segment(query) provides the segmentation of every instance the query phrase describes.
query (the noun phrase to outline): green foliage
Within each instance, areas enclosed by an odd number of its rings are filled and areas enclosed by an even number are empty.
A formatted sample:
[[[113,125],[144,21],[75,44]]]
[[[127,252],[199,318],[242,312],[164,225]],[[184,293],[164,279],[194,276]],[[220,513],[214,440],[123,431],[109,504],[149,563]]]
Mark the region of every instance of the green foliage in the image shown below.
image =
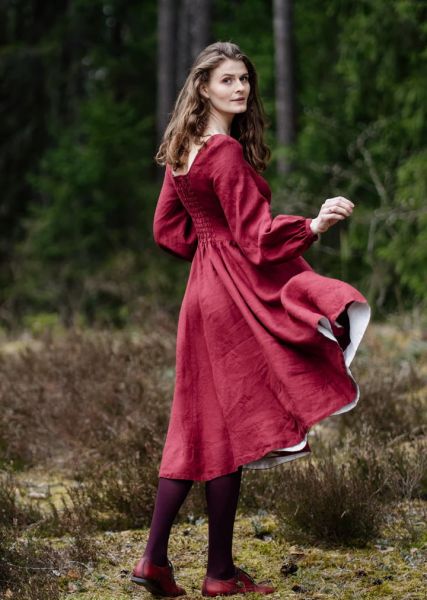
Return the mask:
[[[339,238],[332,230],[325,241],[329,247],[316,266],[337,276],[344,274],[365,293],[375,309],[409,308],[425,296],[423,269],[425,254],[425,216],[423,202],[425,198],[427,89],[423,82],[427,55],[425,51],[427,36],[425,4],[401,0],[391,3],[384,0],[373,2],[331,2],[326,10],[309,2],[296,3],[296,33],[300,50],[298,65],[300,86],[298,90],[302,115],[298,140],[294,150],[295,172],[291,175],[288,187],[297,185],[306,196],[313,209],[317,209],[323,198],[342,195],[353,200],[357,207],[351,219],[338,227],[344,234]],[[334,247],[344,240],[346,246],[343,252],[334,252]]]
[[[411,304],[417,300],[421,300],[425,297],[426,289],[424,266],[427,260],[427,210],[425,204],[425,200],[427,196],[427,149],[409,157],[397,170],[396,174],[397,182],[394,206],[387,218],[393,233],[387,243],[378,248],[378,255],[394,266],[402,284],[407,286],[412,295]]]
[[[4,266],[0,273],[0,320],[7,327],[28,313],[58,313],[64,323],[80,318],[125,324],[135,299],[142,296],[176,307],[183,292],[187,265],[163,255],[153,244],[151,222],[161,177],[153,159],[156,150],[157,2],[79,0],[68,5],[48,2],[35,12],[29,0],[1,8],[4,26],[0,64],[1,84],[0,107],[5,115],[1,127],[0,175],[3,181],[0,226],[0,258]],[[266,175],[275,193],[277,211],[315,216],[325,198],[341,195],[350,198],[357,206],[351,218],[329,230],[309,259],[315,268],[328,275],[344,278],[364,292],[378,315],[424,302],[425,295],[424,277],[426,222],[425,210],[427,159],[427,89],[425,85],[427,26],[427,6],[414,0],[331,1],[326,4],[303,0],[294,3],[295,74],[298,136],[294,145],[286,150],[294,169],[284,179],[275,173],[276,160],[283,151],[275,142],[275,58],[272,3],[259,0],[228,2],[217,0],[213,5],[210,40],[234,40],[251,57],[259,74],[260,88],[269,124],[266,137],[274,155]]]
[[[32,304],[56,306],[64,303],[74,310],[80,309],[92,296],[91,276],[125,250],[131,250],[135,255],[142,254],[144,238],[148,238],[147,193],[142,184],[145,164],[141,158],[148,155],[145,141],[147,124],[139,118],[134,108],[127,102],[118,103],[108,94],[101,94],[82,105],[78,124],[59,133],[57,145],[46,152],[41,161],[38,173],[29,176],[30,182],[41,198],[41,203],[31,205],[26,222],[27,236],[19,248],[19,265],[22,275],[20,281],[26,283],[25,287],[18,284],[20,290]]]
[[[139,216],[143,198],[139,185],[143,167],[145,123],[140,121],[134,109],[126,103],[118,104],[108,94],[91,100],[82,106],[81,115],[77,125],[61,133],[56,147],[48,151],[41,161],[39,174],[30,176],[30,181],[43,199],[42,204],[32,206],[27,242],[32,252],[47,262],[56,263],[67,260],[82,268],[92,263],[102,263],[106,254],[126,245],[138,244],[138,239],[129,239],[128,228],[136,219],[141,220]]]

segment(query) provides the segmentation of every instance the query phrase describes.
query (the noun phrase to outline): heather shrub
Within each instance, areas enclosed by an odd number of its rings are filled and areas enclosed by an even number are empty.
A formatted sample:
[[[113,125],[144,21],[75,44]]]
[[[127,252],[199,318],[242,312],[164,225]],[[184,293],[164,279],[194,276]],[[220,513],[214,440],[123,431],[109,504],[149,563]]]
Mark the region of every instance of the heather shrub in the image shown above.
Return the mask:
[[[141,424],[154,430],[152,436],[159,444],[167,423],[167,396],[163,391],[170,378],[165,366],[171,361],[172,348],[168,348],[168,339],[160,334],[138,338],[128,333],[123,334],[102,332],[84,333],[76,329],[58,338],[48,335],[41,337],[36,348],[26,348],[18,353],[2,357],[0,364],[0,394],[2,409],[0,418],[4,459],[19,457],[29,466],[54,461],[59,456],[64,460],[68,457],[68,465],[74,465],[77,458],[80,463],[101,445],[116,443],[117,437],[125,435],[126,430]]]
[[[74,518],[88,531],[93,527],[118,529],[148,525],[155,498],[160,458],[167,427],[174,380],[175,340],[173,326],[166,321],[152,333],[140,332],[138,336],[129,332],[86,332],[71,330],[57,337],[48,332],[38,337],[36,347],[3,357],[0,368],[3,373],[0,386],[7,413],[0,417],[6,441],[2,458],[20,460],[28,466],[40,463],[59,466],[81,485],[78,498],[75,490],[67,489],[68,507],[63,506],[61,518],[52,505],[50,515],[39,529],[52,532],[66,531],[76,526],[70,515],[76,513]],[[204,490],[195,485],[179,515],[179,519],[204,512]]]
[[[119,529],[149,526],[155,499],[160,458],[166,433],[171,400],[173,395],[176,327],[174,320],[165,318],[135,332],[68,330],[58,336],[51,330],[38,334],[31,347],[0,356],[0,461],[11,461],[15,468],[39,464],[58,467],[77,483],[69,487],[60,509],[52,503],[43,515],[34,517],[39,535],[74,535],[79,537],[82,555],[90,556],[89,536],[98,529]],[[238,510],[249,513],[267,509],[274,510],[289,533],[291,526],[321,539],[366,541],[380,526],[382,509],[377,505],[407,498],[425,498],[426,487],[424,431],[425,400],[422,395],[423,378],[415,366],[407,361],[384,359],[362,355],[354,372],[361,388],[361,403],[352,411],[327,419],[312,429],[310,439],[313,455],[269,470],[244,472]],[[196,482],[177,516],[177,521],[192,520],[207,513],[203,484]],[[332,501],[338,485],[340,502]],[[314,502],[322,491],[322,502]]]
[[[298,537],[305,536],[313,541],[363,546],[376,537],[385,523],[390,510],[406,500],[426,498],[427,450],[425,438],[403,443],[400,438],[394,438],[388,443],[380,443],[372,426],[365,423],[358,430],[346,432],[339,446],[323,443],[322,451],[265,471],[247,472],[244,480],[239,506],[242,511],[249,513],[265,509],[273,512],[277,517],[280,535]],[[410,533],[412,525],[403,508],[400,515]]]
[[[51,536],[60,537],[66,535],[78,536],[80,540],[84,536],[93,534],[97,530],[97,525],[93,508],[89,498],[85,490],[84,485],[76,482],[74,485],[69,485],[65,486],[65,494],[56,502],[49,498],[41,520],[37,524],[35,530],[40,537],[47,537]]]
[[[11,470],[0,472],[0,598],[19,598],[19,600],[56,600],[60,598],[63,586],[67,579],[70,568],[81,577],[89,564],[95,565],[102,554],[92,538],[87,535],[86,526],[78,509],[58,512],[52,502],[50,507],[55,509],[57,518],[56,527],[44,529],[47,523],[53,523],[52,513],[40,510],[25,498],[25,491]],[[56,535],[66,532],[71,534],[67,543],[62,542],[60,548],[55,548],[53,543],[41,538],[44,532]]]
[[[359,403],[354,410],[336,416],[337,438],[342,439],[348,430],[361,433],[365,426],[370,426],[379,444],[401,436],[402,439],[413,439],[427,434],[427,405],[425,395],[421,392],[426,383],[419,366],[414,362],[395,360],[386,362],[383,358],[371,357],[363,366],[354,371],[360,386],[360,398]]]
[[[0,525],[0,598],[16,598],[20,600],[58,600],[61,596],[61,585],[57,575],[57,570],[62,558],[61,554],[46,543],[42,543],[35,538],[16,539],[16,532]]]
[[[362,546],[377,535],[385,519],[386,507],[381,495],[383,485],[380,461],[374,452],[369,462],[364,462],[361,469],[357,459],[350,458],[343,463],[336,459],[331,448],[327,453],[315,461],[310,457],[290,464],[286,474],[277,484],[275,491],[275,500],[273,509],[278,518],[281,532],[287,536],[289,532],[306,534],[312,538],[319,541]],[[373,453],[376,447],[372,446]]]
[[[82,486],[96,517],[99,527],[106,529],[123,529],[149,526],[154,506],[158,482],[158,466],[160,461],[163,439],[159,435],[153,436],[153,429],[144,426],[143,422],[135,422],[114,445],[104,444],[99,446],[97,453],[91,460],[86,462],[75,473],[77,479],[82,482]],[[204,488],[200,482],[195,482],[176,518],[177,522],[184,521],[200,515],[206,512]]]
[[[30,503],[18,499],[17,493],[19,489],[13,473],[10,469],[5,469],[0,472],[0,527],[12,528],[18,531],[32,524],[36,523],[42,519],[42,515],[38,508]]]
[[[398,444],[398,443],[391,444],[384,450],[384,459],[388,467],[389,477],[389,496],[394,499],[399,500],[401,499],[406,500],[417,499],[427,500],[427,442],[426,438],[421,438],[409,443]]]

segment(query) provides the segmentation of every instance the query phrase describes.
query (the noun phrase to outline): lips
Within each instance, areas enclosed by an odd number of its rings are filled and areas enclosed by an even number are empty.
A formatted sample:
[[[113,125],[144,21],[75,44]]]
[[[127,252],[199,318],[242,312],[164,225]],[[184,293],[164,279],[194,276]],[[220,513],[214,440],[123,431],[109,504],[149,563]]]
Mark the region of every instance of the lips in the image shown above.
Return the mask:
[[[239,101],[244,100],[244,97],[239,98],[232,100],[234,101]]]

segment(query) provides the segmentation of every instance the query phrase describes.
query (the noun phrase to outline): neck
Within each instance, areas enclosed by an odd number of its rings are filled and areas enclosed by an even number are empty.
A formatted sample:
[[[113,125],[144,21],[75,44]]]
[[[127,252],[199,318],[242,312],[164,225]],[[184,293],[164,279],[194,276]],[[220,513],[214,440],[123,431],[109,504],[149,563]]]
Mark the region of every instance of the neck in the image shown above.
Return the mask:
[[[211,114],[206,127],[205,132],[206,135],[209,135],[218,133],[227,135],[231,135],[231,125],[234,115],[226,115],[216,113],[218,114]]]

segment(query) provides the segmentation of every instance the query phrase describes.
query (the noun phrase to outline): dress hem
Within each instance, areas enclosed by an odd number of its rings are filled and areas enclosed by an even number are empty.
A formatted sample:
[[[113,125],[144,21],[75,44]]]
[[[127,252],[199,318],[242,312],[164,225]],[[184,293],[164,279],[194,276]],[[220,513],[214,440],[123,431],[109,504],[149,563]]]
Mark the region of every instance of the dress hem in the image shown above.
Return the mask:
[[[279,465],[311,454],[311,450],[308,443],[308,437],[313,426],[331,416],[336,415],[352,410],[358,402],[360,397],[360,389],[351,372],[349,367],[366,330],[370,319],[371,310],[368,303],[353,301],[345,309],[348,315],[350,343],[342,352],[347,373],[355,385],[356,395],[352,401],[332,413],[327,411],[323,416],[319,416],[312,423],[308,422],[304,438],[299,442],[289,447],[279,447],[282,442],[278,440],[250,453],[244,458],[240,458],[232,466],[201,477],[196,477],[192,474],[178,474],[171,472],[159,471],[159,477],[182,479],[188,479],[201,482],[225,475],[235,471],[242,465],[244,471],[251,470],[269,469]],[[338,344],[338,340],[333,333],[330,321],[325,317],[321,317],[318,324],[318,331]],[[288,453],[274,457],[275,452],[286,452]],[[336,321],[335,326],[341,327]],[[340,314],[340,310],[336,316]]]
[[[354,384],[356,393],[355,398],[349,403],[333,412],[327,412],[322,416],[317,417],[314,422],[307,422],[307,430],[304,439],[294,446],[269,450],[267,454],[258,459],[249,462],[243,465],[243,470],[251,470],[271,468],[280,464],[306,455],[312,452],[298,452],[306,447],[311,428],[322,421],[331,416],[340,414],[352,410],[358,403],[360,396],[360,389],[356,381],[353,376],[349,367],[354,357],[369,323],[371,311],[369,304],[356,301],[352,301],[346,309],[349,322],[349,330],[350,342],[342,352],[347,372]],[[333,333],[330,321],[326,317],[322,317],[319,321],[318,330],[324,335],[339,344],[338,341]],[[280,456],[274,456],[278,452],[288,452]],[[335,326],[342,327],[336,321]]]

